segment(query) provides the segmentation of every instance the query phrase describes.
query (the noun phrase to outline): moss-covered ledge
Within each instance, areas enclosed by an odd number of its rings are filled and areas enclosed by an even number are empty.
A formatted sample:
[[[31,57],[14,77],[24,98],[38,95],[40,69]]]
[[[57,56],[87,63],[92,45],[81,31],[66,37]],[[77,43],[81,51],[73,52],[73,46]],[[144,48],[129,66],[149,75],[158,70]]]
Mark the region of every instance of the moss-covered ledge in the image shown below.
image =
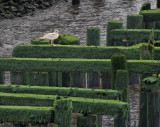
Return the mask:
[[[140,11],[140,14],[143,15],[144,19],[144,21],[159,21],[160,17],[160,9],[153,9],[149,10],[144,10]]]
[[[34,45],[28,44],[30,45],[21,45],[17,46],[14,48],[12,56],[14,57],[33,58],[77,58],[96,59],[110,59],[113,54],[118,53],[125,54],[127,57],[127,59],[140,59],[139,52],[139,45],[128,47],[124,47],[120,46],[114,47],[94,46],[84,46],[66,45],[58,45],[54,46],[48,45]]]
[[[45,98],[44,95],[54,95],[63,96],[77,97],[92,98],[92,99],[95,98],[113,100],[119,100],[119,99],[121,96],[121,92],[116,90],[112,90],[96,89],[90,89],[80,88],[62,87],[50,87],[34,86],[16,85],[0,85],[0,92],[11,93],[22,93],[18,95],[13,95],[16,96],[20,96],[24,93],[30,94],[32,95],[22,95],[25,97],[30,97],[34,94],[39,94],[43,95],[41,98]],[[48,99],[52,97],[53,99],[53,97],[54,96],[48,96]],[[10,94],[5,95],[8,96],[12,94]],[[56,96],[54,97],[54,98],[58,97]]]
[[[73,72],[77,71],[82,72],[110,72],[111,68],[111,60],[109,59],[67,59],[57,58],[53,59],[51,58],[20,58],[0,58],[0,71],[33,71],[44,72],[56,71],[67,72]],[[156,74],[160,73],[160,61],[158,60],[129,60],[127,61],[128,71],[129,73],[142,74],[147,73],[151,73]]]

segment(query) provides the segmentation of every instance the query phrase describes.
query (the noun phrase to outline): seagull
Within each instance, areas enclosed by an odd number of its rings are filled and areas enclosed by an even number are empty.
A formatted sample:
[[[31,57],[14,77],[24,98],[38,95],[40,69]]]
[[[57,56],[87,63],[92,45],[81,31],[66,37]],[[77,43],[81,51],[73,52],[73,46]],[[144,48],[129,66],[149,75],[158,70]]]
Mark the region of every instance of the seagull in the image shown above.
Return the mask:
[[[40,39],[43,39],[51,41],[51,45],[53,45],[53,41],[59,37],[59,32],[60,31],[56,30],[52,33],[45,34],[42,38],[41,36]]]

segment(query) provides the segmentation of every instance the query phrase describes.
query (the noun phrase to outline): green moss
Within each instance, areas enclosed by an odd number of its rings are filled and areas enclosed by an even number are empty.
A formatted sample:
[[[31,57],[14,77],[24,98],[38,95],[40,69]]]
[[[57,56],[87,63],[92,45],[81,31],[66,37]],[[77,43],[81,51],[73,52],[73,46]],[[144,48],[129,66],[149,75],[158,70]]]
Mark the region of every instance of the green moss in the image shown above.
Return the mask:
[[[147,2],[146,2],[142,4],[140,11],[145,10],[150,10],[151,8],[151,4]]]
[[[31,44],[33,44],[37,45],[38,44],[42,45],[45,44],[43,45],[50,44],[51,44],[49,40],[37,39],[33,39],[31,40]]]
[[[93,98],[110,99],[119,99],[119,98],[121,95],[121,93],[117,91],[113,90],[108,90],[96,89],[92,90],[94,89],[77,88],[54,87],[49,87],[33,86],[22,86],[11,85],[13,86],[0,85],[0,90],[1,92],[12,93],[26,93],[35,94],[52,95],[66,96],[79,97]]]
[[[29,77],[29,82],[26,84],[41,86],[49,86],[49,79],[48,72],[32,72],[30,73],[28,79]]]
[[[51,72],[48,72],[49,80],[49,86],[58,86],[58,72],[53,71],[49,71]]]
[[[59,71],[66,72],[64,71],[71,72],[75,72],[75,70],[76,68],[76,71],[85,72],[110,72],[111,68],[111,62],[110,60],[102,59],[53,59],[53,60],[48,58],[48,59],[27,58],[0,58],[0,70],[4,71],[6,70],[15,71],[32,71],[30,72],[37,71],[42,72]],[[160,62],[157,60],[127,60],[128,68],[129,73],[137,74],[148,73],[154,73],[152,74],[160,73]],[[155,48],[155,50],[159,50],[159,48]],[[158,55],[157,52],[156,55]],[[67,67],[69,66],[70,68]]]
[[[63,35],[59,35],[59,37],[55,40],[54,41],[55,44],[68,45],[80,45],[80,40],[72,35],[70,34],[61,34]]]
[[[152,52],[154,51],[152,51],[154,47],[153,48],[152,44],[143,44],[140,49],[140,59],[143,60],[152,60]],[[149,42],[151,42],[150,40]]]
[[[160,40],[156,41],[155,40],[154,46],[159,47],[160,47]]]
[[[136,60],[130,60],[132,61],[128,61],[128,69],[129,73],[142,74],[146,74],[144,73],[148,74],[146,73],[150,74],[153,73],[151,74],[156,74],[160,73],[160,62],[157,60],[138,60],[140,61]]]
[[[138,46],[126,47],[119,46],[115,47],[94,46],[68,46],[58,45],[54,46],[46,45],[20,45],[20,46],[15,47],[12,55],[15,57],[19,57],[38,58],[78,58],[97,59],[110,59],[113,54],[117,53],[121,53],[126,55],[127,57],[127,59],[139,59],[139,51]]]
[[[160,29],[160,21],[155,21],[155,29]]]
[[[92,45],[96,46],[100,46],[100,28],[94,28],[90,27],[92,28],[87,28],[86,39],[86,45],[89,46],[94,46]]]
[[[160,54],[159,56],[160,51],[160,47],[155,47],[154,50],[154,60],[160,60]],[[156,44],[157,42],[155,41],[155,45],[158,45]],[[158,42],[158,43],[159,43],[160,42]]]
[[[81,88],[85,88],[85,73],[76,72],[72,72],[71,74],[70,72],[70,87],[76,87]]]
[[[143,82],[147,84],[154,84],[159,80],[155,77],[148,77],[144,79],[143,78]]]
[[[123,24],[122,21],[118,21],[112,20],[108,22],[107,27],[107,35],[106,42],[106,46],[113,46],[112,40],[111,37],[111,32],[110,34],[111,30],[116,29],[122,29],[123,28]]]
[[[73,97],[58,97],[55,95],[45,95],[31,94],[27,94],[26,95],[27,91],[24,92],[26,92],[25,94],[17,93],[0,93],[0,104],[3,105],[9,105],[26,106],[47,106],[49,107],[53,105],[53,101],[54,103],[54,107],[58,106],[56,110],[60,110],[60,108],[63,113],[66,108],[66,106],[62,105],[63,103],[59,105],[59,103],[63,102],[63,99],[63,98],[67,99],[72,100],[73,106],[73,111],[74,113],[93,114],[102,114],[111,115],[115,117],[119,116],[117,115],[122,115],[121,117],[125,116],[127,111],[128,111],[128,104],[120,101],[114,100],[109,100],[95,99],[89,98]],[[62,100],[55,100],[61,98]],[[55,117],[60,118],[62,117],[55,116]],[[31,89],[29,93],[32,93]],[[58,101],[58,103],[56,102]],[[70,103],[69,101],[68,103]],[[65,107],[62,107],[63,106]],[[109,109],[111,110],[108,110]]]
[[[144,13],[160,13],[160,9],[152,9],[150,10],[145,10],[141,11],[142,15]]]
[[[121,54],[114,54],[111,58],[111,73],[112,85],[112,89],[116,89],[115,82],[117,70],[126,70],[127,68],[127,60],[125,55]]]
[[[50,108],[53,104],[53,103],[57,98],[57,96],[56,95],[52,96],[54,95],[46,95],[48,96],[42,95],[29,94],[19,93],[20,94],[14,93],[4,93],[0,92],[0,105],[10,105],[25,106],[38,106],[45,107],[43,106],[47,107],[48,105]]]
[[[144,10],[140,11],[140,14],[143,15],[144,19],[144,21],[147,21],[145,22],[150,21],[159,21],[160,15],[160,9],[152,9],[150,10]]]
[[[141,120],[139,124],[141,126],[158,126],[159,122],[159,103],[158,92],[157,92],[160,88],[159,82],[159,78],[153,77],[147,77],[142,80],[141,80],[140,89],[141,87],[140,96],[140,120]],[[142,79],[142,77],[140,78]]]
[[[127,18],[127,29],[142,29],[143,19],[143,15],[128,15]]]
[[[78,116],[77,119],[77,127],[86,127],[84,126],[91,127],[97,127],[96,121],[97,123],[96,119],[97,121],[97,116],[95,115],[87,115],[85,116]]]
[[[124,102],[129,102],[129,78],[128,71],[126,70],[117,70],[116,76],[115,83],[116,90],[122,90],[122,97]]]
[[[41,123],[49,123],[53,122],[52,113],[53,115],[53,108],[49,107],[38,107],[22,106],[0,106],[0,122],[4,122],[21,123],[34,123],[32,124]]]
[[[116,44],[117,40],[119,42],[122,42],[123,39],[128,40],[128,42],[129,44],[127,45],[132,45],[137,43],[148,42],[150,35],[151,30],[149,29],[115,29],[111,31],[111,38],[112,40],[116,40],[115,42],[113,41],[111,42]],[[154,39],[156,40],[160,40],[160,30],[154,30]]]
[[[88,88],[94,88],[92,89],[96,88],[99,88],[100,86],[100,73],[96,72],[91,73],[93,72],[88,72],[87,75],[87,84]]]
[[[80,98],[75,97],[73,98],[72,96],[71,100],[72,98],[73,105],[74,109],[73,107],[73,112],[77,113],[88,114],[98,114],[105,115],[103,114],[114,116],[115,118],[119,116],[120,115],[121,117],[125,117],[127,115],[128,111],[128,105],[127,103],[113,100],[106,100],[96,99]],[[111,110],[108,110],[109,109]]]
[[[0,58],[0,70],[21,71],[27,71],[34,72],[32,71],[45,72],[55,71],[62,72],[75,72],[76,69],[76,71],[85,72],[105,72],[109,71],[110,65],[110,63],[103,59],[97,60],[99,59],[58,59],[60,58],[54,59],[46,59],[28,58]],[[19,65],[21,66],[18,66]]]
[[[5,82],[5,75],[4,71],[0,71],[0,84],[4,84]]]
[[[11,74],[11,84],[15,84],[20,85],[21,84],[25,84],[25,73],[23,72],[18,72],[12,71]]]
[[[72,101],[70,100],[64,99],[59,100],[55,101],[54,106],[54,122],[58,124],[59,127],[71,127],[72,111]]]
[[[160,86],[158,82],[159,82],[159,79],[155,77],[146,77],[148,78],[144,78],[142,81],[143,85],[141,85],[141,89],[146,91],[149,92],[155,93],[156,92],[160,89]]]

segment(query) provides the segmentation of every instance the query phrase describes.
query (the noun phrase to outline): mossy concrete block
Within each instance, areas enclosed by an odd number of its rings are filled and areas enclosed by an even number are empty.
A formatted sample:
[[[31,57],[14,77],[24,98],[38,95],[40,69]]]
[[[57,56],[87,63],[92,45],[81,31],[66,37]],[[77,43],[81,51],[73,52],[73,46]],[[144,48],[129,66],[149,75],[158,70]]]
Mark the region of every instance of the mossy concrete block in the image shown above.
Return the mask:
[[[96,28],[94,28],[90,27],[92,28],[87,28],[86,42],[86,45],[89,46],[93,45],[94,46],[100,46],[100,28],[94,27]]]

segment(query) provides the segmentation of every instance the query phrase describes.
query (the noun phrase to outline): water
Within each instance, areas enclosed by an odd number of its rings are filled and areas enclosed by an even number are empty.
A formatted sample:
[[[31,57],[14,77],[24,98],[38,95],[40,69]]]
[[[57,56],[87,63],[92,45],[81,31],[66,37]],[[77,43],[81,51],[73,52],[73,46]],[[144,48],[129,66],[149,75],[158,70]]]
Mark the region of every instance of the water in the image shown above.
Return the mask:
[[[122,20],[124,24],[125,29],[127,15],[132,14],[138,14],[142,3],[149,1],[147,0],[81,0],[81,4],[78,6],[71,6],[71,0],[68,3],[63,0],[57,0],[54,4],[54,6],[48,9],[44,10],[39,10],[35,13],[31,13],[21,18],[18,17],[13,19],[7,19],[0,22],[0,41],[3,45],[3,47],[0,47],[0,57],[10,57],[13,49],[16,45],[24,43],[30,43],[31,39],[40,37],[46,33],[52,32],[56,29],[60,30],[60,34],[72,34],[80,39],[81,45],[85,45],[86,39],[86,27],[100,27],[101,31],[101,45],[105,47],[106,39],[106,25],[109,20]],[[150,0],[152,8],[156,8],[156,0]]]

